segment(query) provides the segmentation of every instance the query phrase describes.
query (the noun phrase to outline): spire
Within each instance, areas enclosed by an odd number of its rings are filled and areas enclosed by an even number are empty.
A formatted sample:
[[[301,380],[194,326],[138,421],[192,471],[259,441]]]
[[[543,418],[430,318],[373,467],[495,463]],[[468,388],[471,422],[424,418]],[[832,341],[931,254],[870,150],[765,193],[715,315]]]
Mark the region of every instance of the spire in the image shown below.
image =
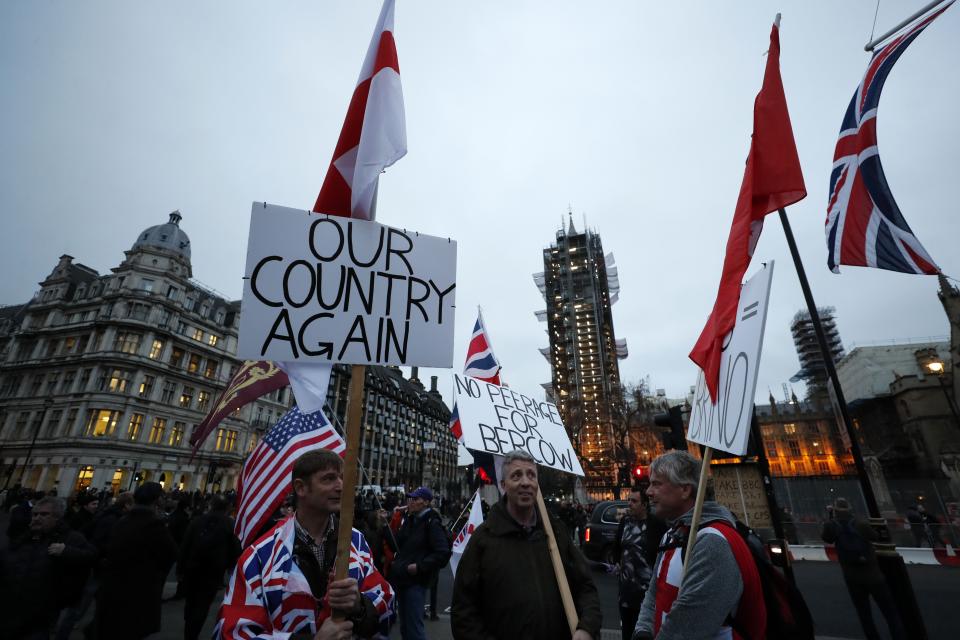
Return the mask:
[[[169,223],[171,223],[178,226],[180,221],[182,220],[182,216],[179,210],[175,210],[169,214]]]
[[[569,222],[568,235],[575,235],[576,231],[572,219],[572,207],[568,207]]]

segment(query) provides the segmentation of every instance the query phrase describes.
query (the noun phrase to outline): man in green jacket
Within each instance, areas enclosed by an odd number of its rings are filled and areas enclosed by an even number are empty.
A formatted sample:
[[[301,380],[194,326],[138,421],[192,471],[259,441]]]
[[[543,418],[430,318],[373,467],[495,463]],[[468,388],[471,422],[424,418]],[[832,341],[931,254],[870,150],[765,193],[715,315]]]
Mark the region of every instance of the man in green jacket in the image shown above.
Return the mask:
[[[573,640],[593,640],[600,637],[601,612],[598,594],[584,559],[559,520],[550,518],[579,619],[576,631],[571,636],[551,560],[546,535],[536,507],[539,488],[536,462],[527,452],[518,450],[507,454],[502,465],[501,482],[505,498],[492,507],[486,520],[474,533],[459,564],[454,585],[451,620],[453,635],[456,640],[483,640],[500,639],[551,640],[569,638]]]

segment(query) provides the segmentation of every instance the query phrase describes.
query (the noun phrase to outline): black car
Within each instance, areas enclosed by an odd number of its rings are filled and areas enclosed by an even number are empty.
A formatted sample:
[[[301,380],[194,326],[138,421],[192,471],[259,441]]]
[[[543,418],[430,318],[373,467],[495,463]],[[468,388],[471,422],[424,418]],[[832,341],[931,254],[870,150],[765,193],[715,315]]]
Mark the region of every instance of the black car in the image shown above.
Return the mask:
[[[628,508],[628,502],[624,500],[599,501],[594,507],[590,520],[585,528],[584,534],[583,551],[587,558],[591,560],[615,564],[619,559],[614,557],[613,544],[619,525],[620,520]]]

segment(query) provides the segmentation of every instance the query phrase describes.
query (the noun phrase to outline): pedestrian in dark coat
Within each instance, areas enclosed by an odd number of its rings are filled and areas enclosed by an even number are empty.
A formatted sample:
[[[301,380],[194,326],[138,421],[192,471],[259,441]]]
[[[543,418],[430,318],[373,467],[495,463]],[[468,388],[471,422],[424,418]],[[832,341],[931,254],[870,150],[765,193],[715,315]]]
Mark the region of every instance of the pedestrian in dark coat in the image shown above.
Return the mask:
[[[576,630],[572,634],[568,625],[554,571],[544,526],[537,511],[537,493],[539,489],[536,462],[524,450],[515,450],[504,456],[501,484],[505,492],[505,498],[492,507],[486,520],[475,531],[457,568],[453,591],[451,625],[454,640],[599,640],[602,616],[598,593],[582,555],[562,523],[551,518],[555,539],[579,620]]]
[[[86,529],[94,520],[99,508],[100,502],[96,495],[86,494],[79,494],[76,499],[77,510],[69,515],[68,524],[76,531],[84,533]]]
[[[148,482],[139,487],[134,494],[135,506],[115,525],[102,567],[101,584],[97,599],[97,640],[131,640],[140,639],[160,629],[162,592],[165,580],[177,556],[177,546],[157,511],[157,505],[163,493],[160,483]]]
[[[438,513],[430,507],[433,497],[432,491],[426,487],[420,487],[408,495],[406,516],[396,536],[396,540],[399,546],[390,568],[388,579],[397,591],[398,598],[402,640],[424,640],[425,634],[423,621],[426,591],[436,573],[448,563],[451,554],[449,538]]]
[[[193,520],[184,534],[177,566],[177,573],[185,600],[184,607],[184,640],[197,640],[218,591],[223,585],[224,573],[235,564],[241,553],[240,541],[234,533],[234,521],[227,516],[228,503],[224,498],[217,496],[211,502],[209,512]]]
[[[61,614],[54,640],[68,640],[76,624],[83,619],[87,611],[93,603],[99,589],[102,560],[105,556],[113,528],[123,515],[128,512],[133,505],[133,494],[125,491],[107,508],[98,512],[93,521],[84,528],[83,534],[96,551],[96,559],[91,574],[87,579],[78,601],[68,606]],[[90,625],[95,625],[95,619]]]
[[[835,545],[845,584],[855,607],[867,640],[877,640],[881,638],[873,619],[870,603],[871,596],[886,619],[891,637],[895,640],[905,640],[907,636],[893,596],[880,569],[872,542],[878,539],[878,535],[868,523],[853,517],[848,501],[843,498],[836,498],[832,519],[824,524],[821,537],[824,541]]]
[[[65,506],[60,498],[47,497],[38,501],[33,507],[29,530],[14,540],[9,548],[0,553],[0,622],[3,637],[11,640],[49,638],[50,627],[56,621],[59,610],[77,598],[87,574],[95,559],[95,551],[82,535],[70,529],[63,521]]]

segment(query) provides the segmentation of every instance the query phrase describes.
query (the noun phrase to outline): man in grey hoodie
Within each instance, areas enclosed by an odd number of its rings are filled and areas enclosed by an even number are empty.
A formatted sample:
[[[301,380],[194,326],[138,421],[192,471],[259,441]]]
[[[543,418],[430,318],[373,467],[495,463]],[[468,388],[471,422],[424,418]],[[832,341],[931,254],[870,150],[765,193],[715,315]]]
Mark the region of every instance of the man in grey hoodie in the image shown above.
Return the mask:
[[[765,630],[766,615],[759,575],[747,545],[736,531],[734,518],[727,509],[713,501],[704,501],[700,525],[686,574],[683,573],[683,551],[686,545],[699,483],[700,461],[685,451],[669,451],[654,460],[650,468],[650,484],[647,494],[656,515],[668,521],[671,527],[662,539],[654,570],[634,633],[634,640],[654,638],[658,640],[700,640],[733,638],[734,627],[740,637],[762,638]]]

